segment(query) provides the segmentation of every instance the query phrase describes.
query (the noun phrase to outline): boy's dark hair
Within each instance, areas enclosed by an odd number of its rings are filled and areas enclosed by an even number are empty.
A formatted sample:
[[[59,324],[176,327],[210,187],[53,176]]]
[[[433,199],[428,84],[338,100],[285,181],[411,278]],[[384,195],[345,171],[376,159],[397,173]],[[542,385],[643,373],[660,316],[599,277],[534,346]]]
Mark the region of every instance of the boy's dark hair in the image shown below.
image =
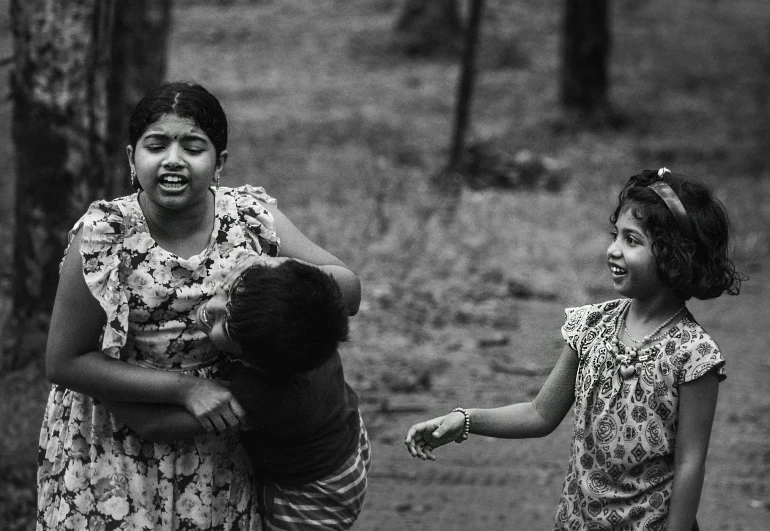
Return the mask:
[[[241,346],[245,358],[266,371],[278,375],[289,375],[309,370],[320,365],[336,352],[339,344],[348,338],[348,311],[337,283],[332,277],[315,267],[291,259],[275,267],[255,266],[246,270],[230,296],[228,325],[233,340]]]
[[[638,219],[651,241],[652,251],[657,260],[658,272],[664,284],[685,300],[695,297],[702,300],[719,297],[723,293],[738,295],[744,276],[737,272],[729,257],[730,235],[729,217],[724,206],[707,187],[699,183],[686,180],[683,176],[667,172],[661,178],[655,170],[646,170],[631,177],[619,195],[617,208],[609,219],[615,225],[623,209],[630,208],[633,216]],[[692,224],[694,234],[692,238],[686,237],[679,228],[675,218],[663,200],[649,187],[653,182],[664,180],[674,191],[682,203]]]

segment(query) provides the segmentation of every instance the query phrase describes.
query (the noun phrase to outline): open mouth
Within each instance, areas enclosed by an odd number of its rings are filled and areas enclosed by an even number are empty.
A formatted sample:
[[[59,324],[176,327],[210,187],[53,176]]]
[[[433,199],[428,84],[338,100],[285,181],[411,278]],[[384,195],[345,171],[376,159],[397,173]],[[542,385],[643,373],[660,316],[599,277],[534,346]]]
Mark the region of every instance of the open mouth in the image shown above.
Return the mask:
[[[198,328],[206,332],[211,329],[210,323],[208,321],[205,310],[205,303],[199,306],[197,313],[197,323]]]
[[[609,268],[613,275],[622,275],[626,273],[626,270],[614,264],[609,264]]]
[[[159,184],[163,187],[170,190],[178,190],[183,188],[188,182],[188,180],[185,176],[177,174],[162,174],[159,180]]]

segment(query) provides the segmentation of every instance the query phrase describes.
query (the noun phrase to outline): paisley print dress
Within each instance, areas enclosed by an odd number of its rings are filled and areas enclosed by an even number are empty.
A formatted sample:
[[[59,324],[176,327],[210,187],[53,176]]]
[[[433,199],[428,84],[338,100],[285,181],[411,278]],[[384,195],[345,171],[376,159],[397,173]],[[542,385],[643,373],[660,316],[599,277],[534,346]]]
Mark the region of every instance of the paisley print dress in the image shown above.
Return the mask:
[[[615,300],[599,304],[567,309],[561,335],[578,354],[579,364],[575,385],[574,423],[575,432],[569,466],[556,518],[555,530],[626,531],[652,531],[665,529],[673,481],[675,441],[677,433],[679,385],[694,380],[715,368],[721,381],[725,377],[724,360],[716,344],[687,311],[685,316],[655,347],[649,359],[637,365],[635,374],[628,379],[623,378],[611,349],[620,317],[629,300]]]
[[[205,435],[171,444],[157,444],[145,440],[119,421],[97,400],[55,385],[50,392],[39,441],[38,476],[38,530],[199,530],[245,530],[258,528],[259,523],[250,464],[236,434]],[[151,236],[136,194],[110,201],[96,201],[70,232],[70,239],[82,228],[80,251],[86,285],[108,315],[102,337],[102,350],[111,356],[135,365],[192,374],[201,377],[214,377],[225,358],[194,325],[198,306],[214,294],[215,285],[236,261],[246,255],[265,252],[276,256],[279,243],[272,217],[259,202],[275,204],[262,188],[213,189],[216,215],[210,242],[202,253],[185,259],[160,248]]]

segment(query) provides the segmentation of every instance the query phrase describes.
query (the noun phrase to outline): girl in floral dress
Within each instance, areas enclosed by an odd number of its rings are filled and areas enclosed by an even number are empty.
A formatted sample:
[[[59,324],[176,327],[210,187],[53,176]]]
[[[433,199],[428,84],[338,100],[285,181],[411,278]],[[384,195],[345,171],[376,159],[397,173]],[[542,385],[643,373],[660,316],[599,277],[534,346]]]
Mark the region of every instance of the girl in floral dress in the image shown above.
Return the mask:
[[[215,286],[241,257],[252,255],[293,257],[316,265],[336,278],[350,313],[356,313],[360,297],[360,281],[340,260],[307,240],[275,206],[275,201],[260,188],[247,187],[231,189],[218,186],[227,157],[227,121],[218,100],[200,86],[186,83],[170,83],[151,91],[137,106],[131,119],[127,151],[136,193],[126,197],[93,203],[71,231],[69,246],[62,264],[46,354],[46,368],[52,387],[41,430],[38,477],[38,529],[153,529],[257,529],[259,525],[253,476],[236,432],[246,415],[229,390],[214,379],[225,358],[195,326],[197,307],[214,294]],[[105,403],[117,403],[164,408],[184,408],[197,418],[208,432],[190,440],[151,444],[114,417]]]
[[[574,403],[574,435],[570,461],[555,522],[555,530],[689,531],[698,527],[695,519],[704,477],[704,465],[717,398],[718,382],[725,377],[723,356],[713,340],[695,320],[684,304],[689,298],[710,299],[725,293],[738,294],[741,278],[728,257],[729,230],[725,208],[703,185],[687,181],[664,168],[632,176],[620,194],[618,205],[610,219],[613,224],[612,240],[606,255],[615,291],[627,298],[567,309],[562,334],[566,342],[557,364],[533,401],[492,409],[456,409],[450,414],[411,426],[405,439],[410,454],[418,458],[434,460],[433,449],[452,441],[461,442],[471,433],[502,438],[541,437],[555,430]]]

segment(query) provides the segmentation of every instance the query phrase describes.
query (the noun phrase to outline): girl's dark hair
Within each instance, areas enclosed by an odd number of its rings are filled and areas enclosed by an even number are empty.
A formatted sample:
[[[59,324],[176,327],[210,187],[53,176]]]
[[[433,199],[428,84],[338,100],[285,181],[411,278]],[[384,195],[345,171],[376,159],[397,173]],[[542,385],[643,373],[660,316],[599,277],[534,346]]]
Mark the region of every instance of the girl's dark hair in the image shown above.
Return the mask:
[[[704,300],[718,297],[724,293],[737,296],[744,276],[737,272],[729,256],[730,248],[730,227],[728,215],[724,206],[707,187],[699,183],[687,180],[681,175],[666,172],[661,178],[655,170],[647,170],[631,177],[619,195],[617,207],[609,219],[614,225],[624,209],[629,208],[632,216],[638,219],[651,241],[651,249],[657,261],[658,273],[664,284],[685,300],[695,297]],[[661,180],[667,183],[680,199],[692,224],[694,234],[692,238],[686,237],[679,228],[673,215],[665,203],[648,185]]]
[[[154,88],[143,97],[134,109],[129,122],[129,142],[134,149],[138,140],[146,130],[148,126],[156,121],[164,114],[170,114],[194,120],[209,138],[214,146],[217,156],[226,149],[228,137],[228,127],[226,115],[217,98],[200,85],[190,82],[170,82]]]
[[[241,346],[247,359],[271,374],[286,376],[309,370],[320,365],[336,352],[339,344],[348,338],[348,311],[337,283],[332,277],[315,267],[291,259],[276,267],[254,266],[245,271],[230,298],[228,326],[233,340]]]

